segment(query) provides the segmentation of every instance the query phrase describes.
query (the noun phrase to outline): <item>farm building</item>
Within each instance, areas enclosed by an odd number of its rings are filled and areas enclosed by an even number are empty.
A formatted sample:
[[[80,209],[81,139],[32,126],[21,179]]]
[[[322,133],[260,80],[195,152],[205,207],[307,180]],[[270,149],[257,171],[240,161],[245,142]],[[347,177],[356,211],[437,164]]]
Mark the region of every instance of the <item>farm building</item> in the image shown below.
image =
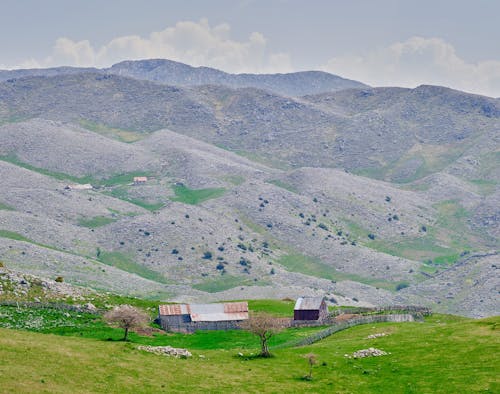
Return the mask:
[[[133,180],[134,185],[137,185],[146,184],[148,180],[148,178],[144,176],[137,176],[139,177],[134,177]]]
[[[294,309],[294,321],[321,321],[325,320],[328,316],[328,311],[326,303],[324,297],[301,297],[297,299]]]
[[[207,304],[183,304],[159,305],[159,321],[162,328],[168,331],[183,332],[194,332],[197,330],[225,330],[238,328],[241,321],[248,319],[248,306],[247,302],[233,302],[229,303]]]

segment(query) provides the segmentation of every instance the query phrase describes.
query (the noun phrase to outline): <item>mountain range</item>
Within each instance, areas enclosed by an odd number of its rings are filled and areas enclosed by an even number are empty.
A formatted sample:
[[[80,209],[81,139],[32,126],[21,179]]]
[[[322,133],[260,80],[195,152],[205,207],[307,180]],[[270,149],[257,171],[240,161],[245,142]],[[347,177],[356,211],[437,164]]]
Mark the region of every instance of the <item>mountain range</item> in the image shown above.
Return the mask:
[[[106,69],[68,68],[0,71],[0,173],[4,184],[0,191],[0,259],[10,268],[45,277],[63,276],[68,283],[109,291],[178,301],[290,297],[325,294],[331,302],[348,305],[425,304],[439,310],[478,317],[498,312],[498,252],[500,232],[500,100],[436,86],[374,88],[320,71],[270,75],[230,74],[204,67],[197,68],[166,60],[125,61]],[[135,176],[147,176],[147,183],[134,185]],[[92,184],[92,190],[79,190],[73,185]]]

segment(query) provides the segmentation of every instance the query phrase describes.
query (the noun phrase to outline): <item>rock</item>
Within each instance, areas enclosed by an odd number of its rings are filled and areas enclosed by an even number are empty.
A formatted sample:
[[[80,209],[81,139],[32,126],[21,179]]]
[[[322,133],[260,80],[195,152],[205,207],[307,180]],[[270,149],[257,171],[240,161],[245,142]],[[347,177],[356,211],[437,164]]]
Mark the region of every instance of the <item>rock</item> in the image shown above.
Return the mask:
[[[370,347],[371,348],[366,349],[362,349],[355,352],[351,355],[345,355],[345,357],[350,358],[355,358],[376,357],[391,354],[382,350]]]
[[[144,346],[142,345],[137,348],[141,350],[159,355],[172,356],[178,358],[187,358],[192,356],[191,352],[186,349],[178,348],[174,348],[170,346]]]
[[[88,303],[84,305],[84,309],[90,312],[94,312],[98,310],[97,309],[93,304],[89,302],[90,303]]]
[[[367,336],[367,339],[373,339],[381,337],[388,336],[388,334],[386,333],[375,333],[377,334],[372,334]]]

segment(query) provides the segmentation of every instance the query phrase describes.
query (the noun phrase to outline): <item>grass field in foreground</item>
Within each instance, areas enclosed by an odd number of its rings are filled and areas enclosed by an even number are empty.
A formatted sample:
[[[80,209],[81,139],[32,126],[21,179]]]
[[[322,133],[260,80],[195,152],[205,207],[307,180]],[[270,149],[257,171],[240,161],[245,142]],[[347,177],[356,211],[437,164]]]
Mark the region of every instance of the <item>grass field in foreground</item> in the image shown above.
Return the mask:
[[[387,323],[363,325],[346,330],[308,347],[276,349],[272,359],[240,357],[238,351],[249,354],[249,349],[240,349],[241,343],[227,342],[223,349],[190,349],[194,356],[189,359],[173,359],[142,352],[136,349],[137,344],[34,333],[23,331],[0,329],[0,387],[2,392],[79,393],[86,392],[129,393],[192,392],[268,392],[369,393],[454,393],[499,392],[498,355],[500,351],[499,317],[479,321],[440,315],[429,318],[425,323]],[[362,359],[349,359],[343,355],[366,347],[375,347],[391,353],[386,356]],[[318,363],[313,369],[313,381],[302,380],[308,369],[304,355],[310,351],[318,355]],[[367,339],[368,334],[384,332],[390,335],[376,339]]]

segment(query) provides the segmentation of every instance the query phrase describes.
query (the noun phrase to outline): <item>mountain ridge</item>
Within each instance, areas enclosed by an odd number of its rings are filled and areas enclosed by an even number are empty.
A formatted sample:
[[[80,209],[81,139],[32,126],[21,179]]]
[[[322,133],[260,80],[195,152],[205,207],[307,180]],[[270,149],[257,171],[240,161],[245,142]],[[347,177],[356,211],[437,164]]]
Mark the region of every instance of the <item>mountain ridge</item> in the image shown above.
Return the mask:
[[[264,74],[233,74],[208,67],[195,67],[182,63],[165,59],[146,59],[148,60],[123,61],[106,68],[57,67],[45,69],[30,69],[0,70],[0,81],[33,76],[46,76],[69,75],[85,72],[96,72],[104,74],[118,75],[142,80],[146,80],[167,85],[185,86],[214,85],[222,85],[234,88],[244,87],[264,89],[288,96],[301,96],[307,94],[313,94],[328,91],[334,91],[349,88],[358,88],[369,87],[366,84],[321,71],[304,71],[288,73]]]

